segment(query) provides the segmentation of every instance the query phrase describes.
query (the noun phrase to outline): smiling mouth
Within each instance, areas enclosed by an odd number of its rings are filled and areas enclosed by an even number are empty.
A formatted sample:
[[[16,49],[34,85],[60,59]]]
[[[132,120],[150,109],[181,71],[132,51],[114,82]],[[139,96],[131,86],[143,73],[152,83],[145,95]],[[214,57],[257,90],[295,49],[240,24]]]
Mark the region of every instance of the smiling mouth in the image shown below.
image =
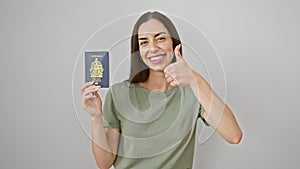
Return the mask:
[[[157,64],[162,62],[165,56],[165,54],[160,54],[158,55],[152,56],[148,58],[151,62],[153,64]]]

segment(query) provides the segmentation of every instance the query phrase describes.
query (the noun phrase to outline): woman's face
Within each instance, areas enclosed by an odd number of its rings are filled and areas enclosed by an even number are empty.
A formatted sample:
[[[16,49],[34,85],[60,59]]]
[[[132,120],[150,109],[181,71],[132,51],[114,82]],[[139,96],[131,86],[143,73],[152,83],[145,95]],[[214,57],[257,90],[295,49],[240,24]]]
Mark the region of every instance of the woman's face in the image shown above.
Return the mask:
[[[140,54],[144,62],[150,69],[155,70],[162,70],[168,65],[171,63],[174,54],[173,50],[172,39],[168,31],[164,25],[159,21],[155,19],[150,19],[150,20],[140,25],[139,29],[138,30],[138,38]]]

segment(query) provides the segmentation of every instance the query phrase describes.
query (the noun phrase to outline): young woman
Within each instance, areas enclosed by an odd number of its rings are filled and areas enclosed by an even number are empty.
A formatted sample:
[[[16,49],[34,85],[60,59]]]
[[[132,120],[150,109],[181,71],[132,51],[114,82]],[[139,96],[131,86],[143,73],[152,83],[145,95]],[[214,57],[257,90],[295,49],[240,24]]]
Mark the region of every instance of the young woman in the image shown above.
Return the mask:
[[[239,143],[242,137],[242,133],[238,124],[231,110],[214,92],[210,86],[202,76],[190,68],[181,54],[181,42],[176,29],[172,22],[163,14],[156,12],[147,12],[138,19],[134,27],[131,39],[131,60],[130,79],[113,85],[108,92],[103,107],[101,99],[97,93],[98,89],[92,82],[84,84],[81,89],[82,93],[82,106],[91,116],[92,120],[92,148],[97,165],[102,169],[109,169],[112,165],[117,169],[149,168],[160,169],[181,169],[192,168],[195,140],[196,122],[199,117],[208,125],[214,128],[227,142],[235,144]]]

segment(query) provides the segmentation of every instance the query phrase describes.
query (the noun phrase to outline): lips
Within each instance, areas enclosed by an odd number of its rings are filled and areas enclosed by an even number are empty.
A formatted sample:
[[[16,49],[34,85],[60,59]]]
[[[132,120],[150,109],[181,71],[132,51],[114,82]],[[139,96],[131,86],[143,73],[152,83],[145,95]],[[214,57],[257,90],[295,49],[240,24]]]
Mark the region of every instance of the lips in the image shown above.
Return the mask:
[[[165,54],[157,54],[159,55],[155,55],[148,57],[148,58],[152,64],[157,64],[162,62],[165,56]]]

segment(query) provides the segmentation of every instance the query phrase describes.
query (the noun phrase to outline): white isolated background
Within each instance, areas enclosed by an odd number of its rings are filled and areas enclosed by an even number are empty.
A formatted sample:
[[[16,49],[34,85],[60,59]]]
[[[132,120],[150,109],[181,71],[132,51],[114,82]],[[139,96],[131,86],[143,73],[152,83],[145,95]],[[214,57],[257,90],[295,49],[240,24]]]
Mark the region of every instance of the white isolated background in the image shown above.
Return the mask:
[[[73,70],[77,57],[88,38],[99,28],[115,19],[131,14],[155,10],[186,19],[204,32],[215,46],[220,56],[226,76],[226,100],[234,112],[244,134],[243,139],[239,145],[230,145],[215,133],[205,144],[198,144],[194,168],[218,169],[283,168],[300,168],[296,157],[300,152],[299,144],[300,138],[299,108],[298,103],[300,99],[299,58],[300,21],[299,2],[295,0],[238,1],[234,0],[223,1],[217,0],[208,1],[204,0],[196,1],[146,1],[96,1],[64,0],[60,1],[32,0],[27,1],[3,0],[0,3],[0,76],[1,80],[0,97],[1,101],[0,112],[0,168],[29,168],[33,169],[42,168],[75,168],[97,168],[95,164],[91,150],[91,141],[79,122],[73,105],[72,88],[72,81]],[[126,23],[126,28],[120,27],[114,29],[118,30],[131,30],[133,23]],[[221,95],[225,95],[221,85],[216,84],[216,90]],[[82,120],[89,121],[88,117],[81,113]],[[184,34],[183,30],[178,27],[179,34]],[[112,39],[121,36],[112,34]]]

